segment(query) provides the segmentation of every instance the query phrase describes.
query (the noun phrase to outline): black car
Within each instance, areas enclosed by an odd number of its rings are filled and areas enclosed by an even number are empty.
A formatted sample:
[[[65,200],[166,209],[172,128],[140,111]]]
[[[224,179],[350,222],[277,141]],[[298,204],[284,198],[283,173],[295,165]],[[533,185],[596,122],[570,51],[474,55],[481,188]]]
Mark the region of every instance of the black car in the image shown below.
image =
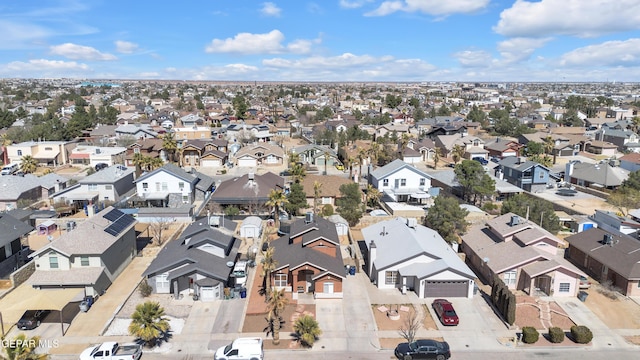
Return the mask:
[[[108,167],[108,164],[104,163],[99,163],[95,165],[95,170],[98,171],[102,170]]]
[[[429,339],[420,339],[410,343],[400,343],[395,350],[395,356],[399,359],[405,360],[420,359],[429,359],[444,360],[449,359],[451,355],[448,343]]]
[[[23,315],[16,325],[19,329],[24,330],[30,330],[35,328],[39,326],[44,319],[51,312],[48,310],[27,310]]]

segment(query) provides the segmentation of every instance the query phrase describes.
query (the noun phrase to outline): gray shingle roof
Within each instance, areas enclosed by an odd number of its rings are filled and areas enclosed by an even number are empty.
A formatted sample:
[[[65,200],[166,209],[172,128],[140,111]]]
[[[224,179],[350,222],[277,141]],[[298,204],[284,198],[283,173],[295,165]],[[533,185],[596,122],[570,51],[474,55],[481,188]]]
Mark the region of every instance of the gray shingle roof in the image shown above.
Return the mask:
[[[605,246],[602,242],[604,235],[609,233],[599,228],[593,228],[568,237],[564,239],[573,247],[585,253],[589,254],[589,257],[607,266],[612,270],[628,279],[640,279],[640,242],[628,236],[612,234],[613,246]]]
[[[403,168],[408,168],[420,175],[426,178],[431,178],[431,176],[412,166],[399,159],[396,159],[390,163],[371,172],[372,176],[377,179],[381,179]]]
[[[0,249],[15,240],[31,232],[35,228],[23,222],[8,214],[0,213]]]
[[[141,176],[135,180],[136,183],[142,181],[151,177],[160,172],[165,172],[173,175],[193,185],[196,182],[197,178],[187,172],[183,169],[173,164],[169,163],[159,168],[152,171]]]
[[[104,183],[109,184],[113,184],[117,179],[130,174],[134,173],[135,169],[131,168],[127,168],[120,164],[111,166],[87,176],[77,182],[84,184],[100,184]]]
[[[17,200],[22,194],[35,188],[41,187],[39,178],[31,174],[27,174],[23,176],[17,176],[13,175],[7,176],[0,176],[0,200],[5,201]]]

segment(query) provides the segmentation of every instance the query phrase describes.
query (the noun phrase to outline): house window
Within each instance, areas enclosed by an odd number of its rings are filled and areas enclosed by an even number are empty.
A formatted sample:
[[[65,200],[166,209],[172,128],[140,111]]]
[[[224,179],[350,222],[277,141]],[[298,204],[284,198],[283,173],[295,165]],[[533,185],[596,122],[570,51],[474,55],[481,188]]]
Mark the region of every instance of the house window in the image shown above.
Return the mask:
[[[389,179],[383,179],[383,187],[388,187],[389,185]]]
[[[331,198],[329,197],[322,197],[322,202],[320,202],[324,205],[325,204],[331,204]]]
[[[22,150],[17,150],[17,154],[18,156],[22,156],[23,154]]]
[[[421,178],[420,181],[420,186],[425,186],[426,182],[426,179],[425,178]]]
[[[52,147],[45,147],[44,150],[47,151],[52,151],[53,150]]]
[[[185,203],[189,203],[189,196],[187,195],[183,195],[182,198],[182,202]]]
[[[405,185],[406,187],[406,179],[400,179],[400,186],[404,187]]]
[[[156,182],[155,184],[156,192],[160,192],[161,188],[161,186],[160,182]]]
[[[98,189],[97,184],[88,184],[88,190],[91,191],[97,191]]]
[[[334,293],[334,283],[332,282],[326,282],[324,283],[323,284],[323,293],[331,294]]]
[[[180,191],[183,191],[184,189],[184,184],[185,186],[184,182],[179,182],[178,184]]]
[[[286,287],[287,285],[287,274],[285,273],[278,273],[274,274],[274,286],[277,287]]]
[[[398,272],[396,271],[386,271],[385,274],[385,284],[388,285],[393,285],[397,284],[398,278]]]
[[[108,190],[112,190],[112,187],[114,186],[110,185],[105,185],[105,189]]]
[[[49,259],[49,265],[50,269],[55,269],[59,268],[58,260],[57,256],[50,256]]]
[[[162,185],[162,191],[168,191],[168,184],[165,182],[163,182]]]
[[[509,286],[510,285],[515,285],[516,283],[517,270],[512,270],[504,273],[503,278],[505,285]]]
[[[539,179],[543,179],[545,176],[544,172],[540,171],[542,172],[539,172]]]
[[[88,266],[90,265],[89,261],[89,257],[87,256],[81,256],[80,259],[80,265],[83,266]]]
[[[138,148],[134,148],[134,154],[136,154],[140,153],[140,149]]]
[[[568,293],[570,290],[570,283],[560,283],[559,286],[559,292],[564,293]]]
[[[142,182],[142,187],[144,191],[147,191],[149,186],[148,183],[144,182],[143,184]]]

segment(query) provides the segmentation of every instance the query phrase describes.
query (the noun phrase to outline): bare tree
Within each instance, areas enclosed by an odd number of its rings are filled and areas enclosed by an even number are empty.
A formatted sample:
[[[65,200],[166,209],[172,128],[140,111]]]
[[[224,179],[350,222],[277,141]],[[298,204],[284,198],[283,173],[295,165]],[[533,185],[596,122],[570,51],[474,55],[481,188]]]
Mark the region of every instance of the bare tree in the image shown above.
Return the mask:
[[[399,330],[399,334],[410,343],[414,341],[417,332],[422,325],[422,317],[418,315],[416,311],[412,308]]]
[[[173,222],[171,218],[156,217],[153,222],[149,224],[150,230],[153,238],[153,242],[158,246],[162,245],[164,241],[163,234],[165,230],[168,230],[169,225]]]

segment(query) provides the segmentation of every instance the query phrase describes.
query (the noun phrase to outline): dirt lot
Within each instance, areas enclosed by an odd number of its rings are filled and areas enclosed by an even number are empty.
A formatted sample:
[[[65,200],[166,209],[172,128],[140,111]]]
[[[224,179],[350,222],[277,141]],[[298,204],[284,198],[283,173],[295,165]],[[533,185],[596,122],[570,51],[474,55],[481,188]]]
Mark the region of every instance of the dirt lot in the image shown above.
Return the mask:
[[[589,294],[584,304],[602,321],[611,329],[640,329],[640,306],[632,300],[628,298],[619,295],[612,299],[606,296],[602,292],[603,288],[599,285],[595,284],[591,288],[585,291]]]
[[[541,319],[541,310],[535,298],[527,296],[518,296],[516,299],[516,324],[520,329],[526,326],[531,326],[542,332],[546,332],[549,326],[548,322],[543,323]],[[550,320],[551,326],[558,327],[566,331],[568,331],[575,324],[558,304],[554,302],[548,303],[550,311]]]
[[[315,305],[290,304],[286,306],[283,315],[284,322],[280,331],[280,345],[273,345],[272,341],[269,339],[264,342],[264,347],[267,349],[278,349],[299,348],[299,344],[293,337],[293,325],[298,318],[303,315],[310,315],[315,317]],[[266,324],[266,314],[246,314],[242,331],[247,333],[265,332]],[[271,333],[269,337],[271,339]]]
[[[408,309],[408,311],[398,311],[399,319],[395,320],[392,319],[388,316],[386,311],[380,311],[381,305],[372,305],[372,309],[378,330],[386,331],[391,330],[399,331],[402,326],[405,325],[408,318],[413,311],[413,305],[409,304],[401,305],[399,307],[404,307],[403,310]],[[405,341],[398,332],[398,338],[381,338],[379,339],[381,347],[385,349],[393,349],[400,343]],[[428,308],[424,304],[422,311],[426,315],[422,322],[422,328],[429,330],[433,330],[437,329],[435,322],[431,316]],[[393,309],[396,310],[395,305],[393,305]]]

